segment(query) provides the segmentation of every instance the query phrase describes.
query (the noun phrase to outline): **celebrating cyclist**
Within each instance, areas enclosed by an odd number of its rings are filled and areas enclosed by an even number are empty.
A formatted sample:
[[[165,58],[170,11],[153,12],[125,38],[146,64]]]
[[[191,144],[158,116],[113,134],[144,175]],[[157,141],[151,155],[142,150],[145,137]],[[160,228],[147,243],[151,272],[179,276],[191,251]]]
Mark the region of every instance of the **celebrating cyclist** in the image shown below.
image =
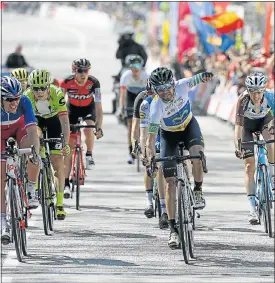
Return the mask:
[[[121,112],[126,114],[128,130],[128,144],[129,152],[127,160],[128,164],[133,164],[134,160],[133,161],[132,151],[133,149],[131,143],[131,133],[133,112],[134,102],[137,96],[141,91],[145,90],[148,76],[146,72],[142,69],[143,67],[143,59],[138,55],[132,55],[128,57],[129,62],[129,66],[130,70],[125,71],[121,77],[120,82],[120,106]]]
[[[93,129],[86,128],[84,131],[86,138],[87,153],[86,151],[86,169],[90,170],[95,163],[92,156],[92,152],[94,147],[94,135],[99,139],[103,136],[102,126],[103,120],[103,113],[101,101],[101,92],[99,80],[93,76],[89,75],[89,71],[91,67],[89,60],[84,58],[80,59],[77,59],[72,62],[72,71],[74,74],[69,76],[60,82],[60,86],[64,91],[66,93],[68,100],[67,104],[69,115],[70,124],[77,124],[80,117],[89,125],[93,125],[97,124],[97,130],[94,134]],[[65,159],[65,186],[66,192],[70,190],[69,178],[72,164],[72,155],[70,154]],[[70,141],[71,153],[76,141],[76,129],[71,129]],[[66,194],[64,198],[69,198],[71,194]]]
[[[61,89],[51,84],[51,79],[50,74],[47,70],[41,69],[37,69],[30,72],[29,79],[30,88],[24,93],[30,100],[38,122],[39,131],[39,135],[42,135],[41,130],[47,128],[48,138],[60,138],[61,133],[64,133],[65,145],[63,148],[61,143],[49,143],[51,162],[56,176],[58,180],[57,197],[57,201],[56,205],[57,209],[57,219],[62,220],[66,218],[66,213],[63,208],[64,186],[65,181],[64,168],[64,161],[63,154],[67,156],[70,152],[69,139],[70,132],[68,115],[64,94]]]
[[[255,182],[254,181],[255,164],[254,151],[254,144],[248,145],[250,144],[243,145],[243,153],[238,148],[238,139],[240,139],[244,142],[253,140],[253,132],[261,132],[265,140],[274,139],[274,91],[266,89],[267,81],[266,77],[263,73],[255,72],[248,75],[245,82],[247,88],[239,97],[236,111],[235,132],[235,136],[234,140],[236,149],[235,153],[238,158],[244,158],[245,174],[245,185],[250,208],[249,217],[249,223],[253,225],[258,223],[258,216],[256,212]],[[274,166],[275,160],[274,152],[275,148],[274,143],[267,144],[269,168],[269,173],[271,177],[273,191],[275,188]]]
[[[23,93],[27,88],[28,84],[28,71],[24,68],[17,68],[15,69],[10,73],[10,77],[14,77],[19,80],[22,86]]]
[[[2,228],[1,241],[4,243],[9,243],[11,238],[10,236],[9,229],[7,229],[6,216],[5,190],[6,180],[6,161],[7,157],[5,154],[6,141],[11,137],[15,138],[19,147],[22,148],[28,148],[33,144],[37,153],[39,153],[39,141],[36,129],[36,121],[30,100],[26,97],[22,95],[22,87],[20,82],[15,78],[5,76],[1,78],[1,218]],[[35,185],[38,178],[39,168],[39,164],[35,164],[32,162],[28,162],[27,172],[28,176],[27,190],[29,199],[29,208],[37,208],[38,204],[38,198],[35,193]]]
[[[155,156],[155,142],[159,127],[161,127],[161,144],[160,153],[161,157],[173,156],[177,154],[178,147],[178,143],[183,141],[186,147],[189,151],[191,155],[198,155],[204,148],[204,142],[198,122],[192,113],[188,94],[188,90],[198,84],[212,79],[213,74],[208,72],[200,73],[190,78],[174,81],[172,71],[165,67],[161,67],[156,69],[151,73],[150,78],[151,87],[155,95],[150,107],[150,119],[148,131],[148,137],[146,145],[146,149],[150,158]],[[162,163],[163,172],[167,183],[166,192],[166,203],[170,233],[168,244],[171,248],[175,248],[179,247],[179,239],[175,221],[176,204],[176,162],[170,161],[166,161]],[[200,160],[193,160],[193,173],[195,186],[194,190],[195,200],[195,205],[197,209],[202,209],[205,205],[205,201],[202,194],[203,172],[202,164]]]

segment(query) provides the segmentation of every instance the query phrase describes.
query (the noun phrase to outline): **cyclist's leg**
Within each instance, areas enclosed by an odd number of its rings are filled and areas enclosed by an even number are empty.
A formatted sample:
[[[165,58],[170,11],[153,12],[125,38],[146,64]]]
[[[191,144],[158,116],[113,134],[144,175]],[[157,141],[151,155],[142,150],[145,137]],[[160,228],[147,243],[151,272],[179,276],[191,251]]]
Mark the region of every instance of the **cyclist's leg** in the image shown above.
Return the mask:
[[[134,161],[132,154],[133,149],[132,146],[131,138],[132,126],[133,111],[134,105],[134,101],[137,95],[134,94],[127,91],[126,98],[126,107],[127,109],[126,114],[128,133],[128,146],[129,152],[127,160],[128,164],[132,164]]]
[[[92,128],[90,129],[86,128],[84,129],[86,148],[87,146],[86,159],[86,168],[89,169],[95,164],[93,158],[92,154],[94,147],[94,143],[95,139],[94,130],[96,130]],[[86,108],[83,111],[83,119],[87,124],[88,125],[95,125],[96,120],[95,103],[96,102],[92,102],[89,106],[82,108]]]
[[[255,164],[254,149],[254,145],[243,145],[244,154],[243,155],[244,162],[245,176],[245,186],[250,209],[249,216],[249,223],[254,224],[258,222],[258,217],[256,211],[256,196],[254,176],[255,172]],[[244,124],[242,136],[242,142],[254,140],[253,139],[252,132],[256,131],[257,129],[256,128],[252,129],[249,128]]]
[[[40,169],[40,165],[38,164],[34,164],[30,159],[27,165],[27,173],[28,179],[27,186],[27,190],[29,201],[29,207],[32,208],[37,208],[39,204],[37,192],[36,194],[36,184],[38,180],[39,171]],[[29,141],[27,133],[25,128],[22,123],[22,129],[20,126],[16,134],[16,139],[18,143],[20,148],[27,148],[31,147],[31,142]]]
[[[147,175],[146,168],[144,171],[144,182],[146,194],[147,200],[147,206],[144,212],[144,213],[147,218],[151,218],[154,216],[153,201],[153,182],[152,178],[151,178]]]
[[[275,143],[270,143],[268,144],[267,145],[267,156],[269,164],[269,174],[270,176],[272,189],[275,190],[275,170],[274,166],[275,162],[275,158],[274,154],[275,150]],[[273,125],[273,121],[274,117],[270,114],[264,119],[264,125],[262,131],[263,138],[266,140],[273,139],[275,139],[275,135],[270,134],[269,129],[270,126]]]
[[[166,181],[166,206],[168,217],[168,221],[170,229],[170,234],[168,244],[171,247],[176,247],[179,245],[179,241],[178,232],[176,228],[176,223],[175,219],[176,211],[176,161],[166,161],[160,163],[163,169],[163,173]],[[173,133],[174,132],[168,132],[161,130],[161,134],[160,153],[161,158],[164,157],[175,155],[177,154],[179,135],[177,132]]]

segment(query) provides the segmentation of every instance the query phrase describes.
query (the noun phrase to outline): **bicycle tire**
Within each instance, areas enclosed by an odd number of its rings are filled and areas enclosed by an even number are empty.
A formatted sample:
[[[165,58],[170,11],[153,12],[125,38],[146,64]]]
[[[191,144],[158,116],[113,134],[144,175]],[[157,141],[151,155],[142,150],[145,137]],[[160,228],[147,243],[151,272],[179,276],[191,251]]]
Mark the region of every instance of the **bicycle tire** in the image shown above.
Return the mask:
[[[161,208],[159,194],[157,191],[156,204],[157,202],[157,208],[159,220],[161,217]]]
[[[80,156],[81,152],[79,148],[76,153],[76,209],[79,210],[80,188]]]
[[[48,211],[47,206],[46,194],[45,192],[47,184],[46,185],[45,173],[44,168],[43,170],[39,175],[39,187],[41,206],[42,211],[43,227],[45,235],[49,235],[48,226]]]
[[[13,179],[9,179],[8,183],[10,195],[10,207],[11,219],[12,235],[14,242],[17,258],[19,262],[22,262],[22,244],[20,228],[20,223],[18,220],[18,209],[16,199],[14,195],[14,181]]]
[[[179,234],[181,243],[181,247],[185,263],[188,264],[189,262],[189,252],[188,233],[188,228],[186,224],[187,221],[185,203],[186,203],[185,199],[186,197],[184,193],[185,189],[184,184],[180,181],[178,181],[177,189],[178,197],[177,201],[178,203],[178,207],[179,229]]]
[[[272,225],[271,210],[270,197],[269,193],[268,178],[267,169],[265,165],[262,165],[261,167],[263,174],[264,189],[265,203],[265,208],[264,212],[266,220],[267,230],[268,235],[272,238]]]
[[[47,184],[51,184],[49,185],[47,185],[48,193],[45,195],[47,195],[48,213],[48,226],[50,231],[53,231],[54,215],[54,211],[55,207],[54,203],[53,198],[54,195],[52,190],[53,180],[51,173],[51,169],[47,167],[45,169],[46,172]]]
[[[24,209],[24,214],[25,226],[27,229],[28,225],[28,213],[29,215],[28,205],[26,201],[25,202],[25,198],[27,198],[26,180],[27,180],[26,169],[27,164],[26,163],[26,158],[24,154],[20,159],[20,176],[22,184],[22,187],[23,193],[20,189],[21,198],[22,202],[22,206]]]
[[[193,192],[189,186],[188,189],[188,200],[189,198],[188,207],[188,213],[190,218],[190,222],[188,217],[188,235],[189,253],[191,258],[194,258],[194,236],[195,218],[195,213],[194,209],[191,204],[192,202],[192,198],[190,194],[194,193]]]
[[[22,217],[21,221],[21,233],[22,247],[22,251],[24,256],[27,256],[27,242],[26,231],[27,225],[28,211],[26,207],[26,204],[24,198],[24,194],[23,190],[25,190],[21,187],[19,188],[18,186],[18,190],[21,201],[21,213]]]
[[[137,153],[137,159],[136,157],[137,167],[137,172],[140,172],[140,155],[141,154]]]

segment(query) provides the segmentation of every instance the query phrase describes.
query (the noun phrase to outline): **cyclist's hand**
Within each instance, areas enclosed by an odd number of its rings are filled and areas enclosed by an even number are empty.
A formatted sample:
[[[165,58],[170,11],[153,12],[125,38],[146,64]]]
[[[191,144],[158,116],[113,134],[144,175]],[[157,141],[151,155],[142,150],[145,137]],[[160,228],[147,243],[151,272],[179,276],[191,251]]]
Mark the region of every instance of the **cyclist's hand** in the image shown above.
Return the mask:
[[[243,157],[243,152],[238,149],[235,149],[235,154],[237,158],[242,159]]]
[[[206,82],[211,81],[214,75],[212,72],[204,72],[202,75],[203,82]]]
[[[142,154],[141,159],[142,165],[146,167],[150,166],[150,163],[146,156],[143,156]]]
[[[68,144],[64,146],[61,150],[62,154],[65,155],[69,155],[71,150],[69,145]]]
[[[96,138],[99,139],[103,137],[103,132],[101,128],[97,128],[97,129],[95,133]]]

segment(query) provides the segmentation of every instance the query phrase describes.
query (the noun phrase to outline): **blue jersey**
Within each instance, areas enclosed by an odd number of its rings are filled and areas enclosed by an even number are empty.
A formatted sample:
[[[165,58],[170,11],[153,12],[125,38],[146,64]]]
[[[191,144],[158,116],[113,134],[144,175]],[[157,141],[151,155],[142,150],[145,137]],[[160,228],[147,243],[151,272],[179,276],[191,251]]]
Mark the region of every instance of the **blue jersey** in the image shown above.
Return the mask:
[[[12,127],[15,124],[22,118],[22,115],[24,117],[25,127],[27,127],[31,125],[35,125],[37,124],[35,116],[33,110],[31,102],[28,97],[24,96],[21,96],[19,104],[17,109],[15,113],[9,113],[4,110],[2,106],[1,109],[1,129],[8,128]]]

